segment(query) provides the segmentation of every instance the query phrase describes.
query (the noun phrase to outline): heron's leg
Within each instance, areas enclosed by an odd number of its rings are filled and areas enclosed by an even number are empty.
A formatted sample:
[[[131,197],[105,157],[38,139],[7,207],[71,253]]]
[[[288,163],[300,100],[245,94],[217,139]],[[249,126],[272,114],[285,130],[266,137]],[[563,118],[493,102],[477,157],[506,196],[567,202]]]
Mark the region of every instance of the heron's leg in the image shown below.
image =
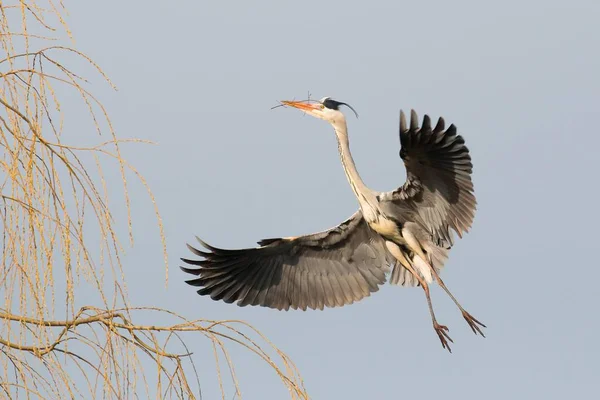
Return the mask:
[[[457,300],[452,294],[443,281],[434,267],[428,262],[427,263],[433,274],[438,283],[444,290],[458,307],[461,311],[463,316],[475,334],[479,334],[484,337],[485,336],[479,326],[486,328],[486,326],[475,318],[463,308]]]
[[[438,283],[444,290],[459,308],[461,311],[463,316],[475,334],[480,333],[484,338],[485,336],[481,330],[480,326],[484,328],[487,327],[485,325],[476,319],[465,310],[451,293],[442,280],[430,261],[429,257],[425,256],[422,246],[409,228],[405,227],[402,231],[402,236],[411,250],[428,265]]]
[[[432,320],[433,326],[444,348],[451,352],[451,349],[448,341],[453,342],[453,341],[448,334],[449,329],[445,325],[441,325],[437,322],[433,308],[431,299],[429,286],[414,269],[402,251],[397,244],[386,240],[386,246],[390,252],[397,260],[400,264],[413,274],[413,275],[419,282],[425,293],[431,318]]]

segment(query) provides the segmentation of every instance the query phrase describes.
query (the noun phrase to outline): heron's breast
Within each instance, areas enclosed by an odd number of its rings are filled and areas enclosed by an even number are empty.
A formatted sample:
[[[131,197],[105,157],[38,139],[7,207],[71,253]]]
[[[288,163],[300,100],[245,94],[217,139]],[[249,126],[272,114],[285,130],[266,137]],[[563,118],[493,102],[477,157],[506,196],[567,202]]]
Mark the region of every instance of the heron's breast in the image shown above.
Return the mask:
[[[397,224],[393,221],[389,219],[382,215],[378,215],[376,218],[370,221],[367,221],[370,227],[376,232],[385,238],[394,239],[399,236],[401,236],[399,228]]]

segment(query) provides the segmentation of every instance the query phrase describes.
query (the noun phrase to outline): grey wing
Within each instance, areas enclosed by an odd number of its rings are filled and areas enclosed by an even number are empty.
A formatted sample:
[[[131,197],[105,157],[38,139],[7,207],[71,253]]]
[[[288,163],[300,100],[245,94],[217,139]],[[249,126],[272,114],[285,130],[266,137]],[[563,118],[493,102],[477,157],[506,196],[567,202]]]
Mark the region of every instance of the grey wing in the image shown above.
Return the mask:
[[[453,246],[452,229],[461,237],[472,225],[476,208],[476,200],[471,176],[473,168],[470,155],[463,138],[456,133],[456,127],[452,124],[445,130],[443,117],[439,119],[436,125],[432,130],[430,118],[425,114],[421,127],[418,126],[418,118],[415,112],[411,111],[410,127],[408,127],[404,113],[400,114],[400,136],[401,146],[400,155],[406,167],[407,179],[404,185],[391,194],[392,201],[404,202],[403,207],[407,207],[411,210],[416,222],[429,234],[436,245],[446,248]]]
[[[257,305],[283,310],[294,309],[320,309],[350,304],[363,298],[378,290],[378,286],[385,282],[391,258],[382,239],[369,228],[359,210],[351,217],[338,226],[320,233],[291,238],[264,239],[259,242],[260,247],[235,250],[220,249],[209,245],[198,239],[207,251],[187,247],[202,260],[181,259],[186,263],[199,267],[181,269],[198,277],[185,282],[191,285],[203,287],[197,292],[201,295],[208,295],[213,299],[231,303],[237,301],[238,306]]]

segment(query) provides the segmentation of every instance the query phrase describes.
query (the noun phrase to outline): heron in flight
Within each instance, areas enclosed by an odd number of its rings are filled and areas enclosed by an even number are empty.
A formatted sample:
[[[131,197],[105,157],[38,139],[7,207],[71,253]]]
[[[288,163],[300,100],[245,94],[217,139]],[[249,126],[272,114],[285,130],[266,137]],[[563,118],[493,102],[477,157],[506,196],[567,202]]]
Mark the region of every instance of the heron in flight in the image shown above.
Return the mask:
[[[346,119],[339,107],[346,106],[356,113],[348,104],[326,97],[319,101],[281,101],[282,105],[298,109],[311,116],[327,121],[334,129],[344,172],[360,206],[359,210],[339,225],[323,232],[302,236],[265,239],[258,242],[259,247],[231,250],[214,247],[197,238],[204,249],[189,248],[200,260],[181,259],[197,268],[181,268],[184,272],[197,276],[186,283],[200,288],[197,293],[230,303],[237,301],[238,306],[257,305],[282,310],[333,307],[351,304],[375,292],[384,283],[391,267],[390,283],[403,286],[419,286],[424,290],[434,328],[444,348],[451,352],[448,328],[437,322],[430,296],[430,285],[435,280],[452,299],[475,334],[484,335],[481,329],[486,327],[465,310],[451,293],[439,275],[453,243],[453,230],[460,238],[471,226],[477,208],[471,176],[472,164],[468,148],[453,124],[446,128],[442,117],[432,129],[430,117],[425,114],[420,127],[417,115],[413,110],[408,124],[404,112],[400,112],[400,156],[406,168],[407,178],[402,186],[392,192],[377,192],[367,187],[359,175],[350,151]]]

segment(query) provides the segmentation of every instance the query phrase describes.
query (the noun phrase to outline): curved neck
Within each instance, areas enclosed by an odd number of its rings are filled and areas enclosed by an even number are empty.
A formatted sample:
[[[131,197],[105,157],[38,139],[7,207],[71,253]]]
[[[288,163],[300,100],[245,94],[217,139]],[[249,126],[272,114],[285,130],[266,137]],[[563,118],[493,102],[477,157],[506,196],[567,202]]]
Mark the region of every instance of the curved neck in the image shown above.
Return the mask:
[[[375,198],[374,194],[364,183],[357,170],[349,148],[349,141],[347,131],[346,121],[342,120],[332,124],[336,133],[338,144],[338,148],[340,155],[342,164],[348,180],[364,212],[364,206],[369,205]]]

